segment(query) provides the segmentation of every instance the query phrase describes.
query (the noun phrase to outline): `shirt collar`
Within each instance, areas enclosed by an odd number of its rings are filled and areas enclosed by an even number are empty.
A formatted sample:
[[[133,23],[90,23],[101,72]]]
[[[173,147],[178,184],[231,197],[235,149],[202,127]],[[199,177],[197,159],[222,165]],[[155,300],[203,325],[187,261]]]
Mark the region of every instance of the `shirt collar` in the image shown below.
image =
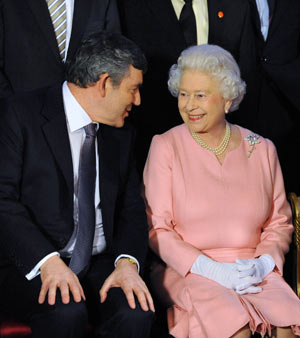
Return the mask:
[[[79,130],[80,129],[93,122],[89,116],[86,112],[81,106],[75,98],[71,92],[68,86],[66,80],[63,84],[62,89],[64,106],[67,122],[71,133]]]

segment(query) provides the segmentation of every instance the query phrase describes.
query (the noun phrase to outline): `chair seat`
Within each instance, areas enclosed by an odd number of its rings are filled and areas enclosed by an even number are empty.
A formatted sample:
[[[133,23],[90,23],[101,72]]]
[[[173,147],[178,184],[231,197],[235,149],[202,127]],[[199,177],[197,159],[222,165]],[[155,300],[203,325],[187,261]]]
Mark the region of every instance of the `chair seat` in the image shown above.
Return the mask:
[[[14,319],[8,318],[4,318],[0,317],[0,338],[21,338],[30,337],[31,333],[31,330],[29,325],[23,322]],[[88,337],[86,338],[93,338],[93,329],[91,325],[89,323],[88,332]]]
[[[0,338],[7,338],[28,337],[31,335],[31,331],[30,326],[22,322],[11,319],[4,318],[6,319],[1,319],[0,324]]]

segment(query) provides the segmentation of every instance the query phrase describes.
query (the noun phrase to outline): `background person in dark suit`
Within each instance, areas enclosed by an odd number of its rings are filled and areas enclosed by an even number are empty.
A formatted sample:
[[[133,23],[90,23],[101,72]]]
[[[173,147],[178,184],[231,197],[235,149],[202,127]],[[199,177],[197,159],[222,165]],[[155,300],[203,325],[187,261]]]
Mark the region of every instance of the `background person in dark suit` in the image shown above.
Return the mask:
[[[299,126],[300,122],[300,98],[299,91],[300,69],[300,2],[296,0],[250,0],[253,14],[253,25],[255,29],[258,54],[257,60],[258,68],[254,75],[256,79],[257,103],[252,115],[252,130],[272,140],[276,146],[284,178],[286,193],[294,192],[300,194],[299,170],[297,164],[297,154],[299,154],[300,140]],[[293,249],[286,256],[286,263],[284,267],[284,277],[290,285],[294,286],[294,261]]]
[[[300,137],[299,129],[300,121],[300,97],[299,92],[300,70],[300,2],[297,0],[265,0],[265,4],[269,10],[269,15],[268,19],[269,23],[265,38],[262,34],[262,15],[258,10],[256,0],[251,0],[253,8],[254,18],[259,56],[258,62],[259,66],[258,72],[255,76],[259,98],[257,107],[253,112],[253,130],[270,139],[275,143],[278,153],[284,177],[287,192],[293,191],[300,195],[300,189],[299,170],[296,164],[297,153],[299,155]]]
[[[139,171],[142,172],[150,143],[153,135],[162,133],[174,126],[182,123],[177,113],[177,101],[168,93],[167,84],[169,68],[176,62],[179,55],[188,45],[180,21],[180,17],[184,4],[184,0],[118,0],[121,25],[123,34],[137,43],[142,49],[145,54],[149,64],[149,68],[145,77],[142,91],[143,103],[130,118],[137,128],[137,154]],[[195,44],[207,43],[219,45],[230,52],[236,59],[241,69],[242,77],[247,83],[247,95],[237,115],[246,117],[250,114],[244,114],[245,109],[252,111],[251,104],[256,100],[251,97],[254,84],[252,79],[253,69],[256,65],[254,31],[251,23],[250,8],[247,0],[211,0],[203,1],[193,0],[193,7],[197,28],[197,37]]]
[[[146,60],[138,47],[132,42],[118,34],[104,32],[95,34],[83,43],[67,67],[67,81],[63,85],[10,97],[0,104],[0,155],[3,160],[0,169],[0,309],[30,322],[34,338],[86,337],[87,321],[87,308],[92,305],[97,337],[148,337],[154,309],[152,299],[146,286],[138,273],[138,269],[142,270],[148,242],[146,217],[137,174],[134,165],[133,152],[134,134],[132,128],[124,121],[133,105],[140,105],[139,88],[146,65]],[[90,129],[98,131],[94,137]]]
[[[53,0],[0,0],[0,97],[5,97],[15,92],[28,91],[56,84],[64,80],[65,61],[72,57],[76,51],[81,40],[89,34],[103,30],[119,32],[119,18],[115,0],[65,0],[66,16],[66,53],[61,57],[56,36],[48,7],[52,5]]]

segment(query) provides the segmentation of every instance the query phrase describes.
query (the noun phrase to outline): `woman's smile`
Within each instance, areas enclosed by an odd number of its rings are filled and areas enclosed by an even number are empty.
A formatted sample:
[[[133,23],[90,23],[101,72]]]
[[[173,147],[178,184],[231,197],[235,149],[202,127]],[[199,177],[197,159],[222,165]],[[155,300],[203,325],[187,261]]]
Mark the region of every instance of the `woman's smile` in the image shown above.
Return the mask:
[[[203,119],[206,114],[188,114],[188,117],[191,122],[196,122]]]

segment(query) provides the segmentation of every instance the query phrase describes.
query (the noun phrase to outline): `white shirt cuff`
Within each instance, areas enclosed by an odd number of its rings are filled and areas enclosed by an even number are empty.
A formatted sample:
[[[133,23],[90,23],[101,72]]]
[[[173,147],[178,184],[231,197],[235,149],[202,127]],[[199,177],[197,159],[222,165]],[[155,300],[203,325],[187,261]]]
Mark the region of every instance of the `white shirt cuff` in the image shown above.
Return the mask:
[[[140,267],[139,263],[136,258],[130,255],[124,254],[119,255],[115,260],[114,265],[116,268],[116,265],[119,259],[124,258],[130,258],[134,260],[137,266],[138,272],[140,271]]]
[[[29,280],[31,280],[40,274],[40,268],[44,262],[45,263],[50,257],[57,255],[59,256],[61,255],[57,252],[52,252],[46,256],[40,261],[38,263],[29,273],[24,276]]]

